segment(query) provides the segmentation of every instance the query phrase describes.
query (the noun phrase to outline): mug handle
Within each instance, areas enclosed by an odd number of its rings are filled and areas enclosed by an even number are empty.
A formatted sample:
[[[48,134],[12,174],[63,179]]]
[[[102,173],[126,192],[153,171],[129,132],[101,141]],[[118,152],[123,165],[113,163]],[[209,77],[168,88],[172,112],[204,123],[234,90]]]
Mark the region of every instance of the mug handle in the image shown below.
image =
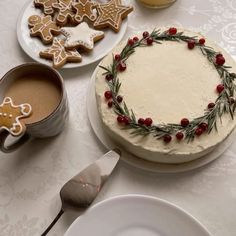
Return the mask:
[[[7,130],[4,129],[0,131],[0,150],[5,153],[9,153],[15,151],[17,149],[29,140],[30,136],[29,134],[25,132],[20,138],[11,144],[7,146],[6,147],[5,142],[7,138],[10,134]]]

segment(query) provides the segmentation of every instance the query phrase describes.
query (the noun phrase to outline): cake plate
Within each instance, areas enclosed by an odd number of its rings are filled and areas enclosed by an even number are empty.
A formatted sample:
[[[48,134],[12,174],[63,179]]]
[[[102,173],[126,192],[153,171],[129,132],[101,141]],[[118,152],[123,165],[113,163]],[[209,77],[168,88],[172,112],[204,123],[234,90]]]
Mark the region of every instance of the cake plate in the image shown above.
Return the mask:
[[[37,15],[43,15],[42,11],[34,6],[33,0],[29,0],[25,5],[22,10],[18,18],[17,23],[17,38],[20,45],[27,55],[36,61],[50,66],[52,65],[52,61],[44,59],[39,57],[39,52],[46,49],[48,46],[44,45],[37,37],[30,37],[30,33],[28,25],[28,18],[32,15],[36,14]],[[83,55],[82,61],[79,63],[68,63],[62,67],[62,69],[71,68],[76,68],[84,66],[95,62],[102,58],[116,45],[120,42],[124,35],[126,31],[128,23],[128,17],[123,20],[120,30],[117,34],[110,29],[104,29],[105,37],[101,40],[96,43],[92,52]],[[123,2],[127,4],[129,3],[127,0]],[[59,35],[59,38],[64,36]]]
[[[210,153],[198,159],[189,162],[177,164],[166,164],[148,161],[140,158],[128,152],[121,148],[111,140],[111,139],[106,133],[103,128],[101,119],[99,115],[96,102],[95,87],[95,82],[97,71],[100,67],[98,65],[91,78],[88,90],[87,97],[87,111],[90,123],[93,130],[95,134],[102,144],[108,149],[119,148],[122,152],[122,156],[121,160],[137,168],[145,170],[152,172],[161,173],[175,173],[188,171],[196,169],[201,167],[213,161],[222,155],[228,147],[232,144],[235,139],[236,133],[236,129],[231,133],[227,139],[220,144]]]

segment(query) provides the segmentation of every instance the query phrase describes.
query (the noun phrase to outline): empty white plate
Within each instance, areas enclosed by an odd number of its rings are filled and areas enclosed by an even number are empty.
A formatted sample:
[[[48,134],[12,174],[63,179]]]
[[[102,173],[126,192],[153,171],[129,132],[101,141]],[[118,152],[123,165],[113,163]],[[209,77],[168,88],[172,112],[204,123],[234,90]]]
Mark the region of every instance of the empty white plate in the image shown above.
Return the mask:
[[[112,198],[99,203],[92,207],[83,215],[76,219],[65,234],[65,236],[141,236],[210,236],[211,234],[195,219],[190,215],[178,207],[161,199],[143,195],[125,195]]]

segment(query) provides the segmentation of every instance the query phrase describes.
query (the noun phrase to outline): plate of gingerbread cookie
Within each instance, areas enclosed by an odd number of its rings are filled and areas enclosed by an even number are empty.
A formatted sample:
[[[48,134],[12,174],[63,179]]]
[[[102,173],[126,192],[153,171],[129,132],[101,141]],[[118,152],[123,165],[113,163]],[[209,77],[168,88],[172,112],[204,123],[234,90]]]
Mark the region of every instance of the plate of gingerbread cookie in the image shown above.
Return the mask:
[[[128,22],[128,14],[132,12],[133,7],[120,0],[109,0],[103,3],[91,0],[30,0],[23,8],[19,16],[17,24],[17,37],[20,45],[27,55],[36,61],[49,65],[57,69],[64,68],[75,68],[87,65],[97,61],[102,58],[117,44],[118,44],[125,34]]]

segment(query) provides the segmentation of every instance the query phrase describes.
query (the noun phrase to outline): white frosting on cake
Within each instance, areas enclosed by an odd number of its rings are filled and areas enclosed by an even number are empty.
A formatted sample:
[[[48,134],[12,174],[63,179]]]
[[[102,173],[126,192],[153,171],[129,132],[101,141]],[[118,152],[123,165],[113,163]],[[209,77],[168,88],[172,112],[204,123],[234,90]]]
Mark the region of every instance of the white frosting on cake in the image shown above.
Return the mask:
[[[146,47],[139,47],[135,49],[135,53],[126,61],[127,67],[126,71],[117,74],[122,84],[119,94],[123,96],[128,108],[133,109],[137,118],[142,117],[142,118],[151,117],[154,123],[179,123],[181,119],[186,117],[190,120],[199,116],[203,115],[206,108],[209,102],[214,102],[217,97],[216,88],[217,84],[222,82],[215,68],[202,54],[199,48],[189,50],[186,43],[165,41],[161,44],[156,44]],[[98,108],[105,130],[117,144],[139,157],[150,161],[166,163],[178,163],[187,162],[198,158],[210,152],[232,132],[236,124],[236,119],[232,120],[228,114],[223,115],[222,122],[218,121],[218,132],[214,130],[209,134],[204,134],[189,143],[185,140],[179,142],[174,137],[169,144],[165,144],[162,140],[158,140],[151,135],[145,136],[133,136],[130,134],[131,130],[125,130],[117,123],[116,116],[113,110],[108,108],[107,103],[104,97],[104,91],[109,90],[103,75],[104,70],[99,69],[97,74],[96,83],[96,95]],[[206,45],[211,46],[217,51],[222,52],[226,60],[226,64],[233,66],[232,71],[236,71],[236,64],[232,58],[222,49],[212,42],[206,39]],[[113,50],[100,64],[106,66],[112,63],[112,54],[119,53],[127,42],[124,42]],[[185,35],[204,37],[200,34],[184,30]]]

